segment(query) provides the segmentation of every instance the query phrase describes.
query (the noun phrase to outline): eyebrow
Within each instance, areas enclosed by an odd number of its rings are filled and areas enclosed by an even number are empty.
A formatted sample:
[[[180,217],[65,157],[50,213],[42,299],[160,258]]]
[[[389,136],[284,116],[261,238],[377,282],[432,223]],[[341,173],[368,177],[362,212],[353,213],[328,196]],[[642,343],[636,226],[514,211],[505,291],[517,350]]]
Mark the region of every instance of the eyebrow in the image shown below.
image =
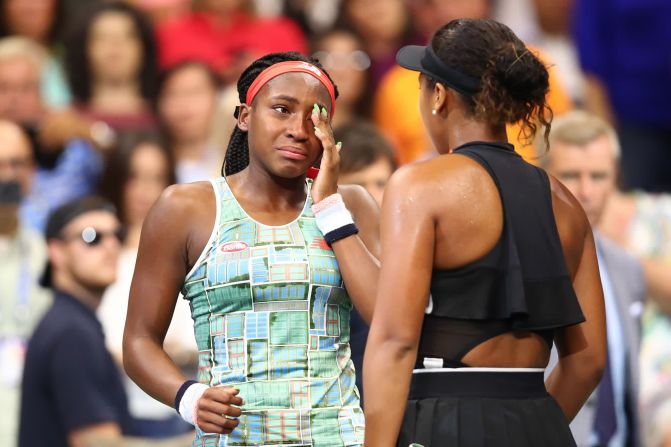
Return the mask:
[[[279,94],[281,95],[276,95],[271,97],[270,99],[273,100],[284,100],[291,103],[295,104],[299,104],[300,102],[297,98],[287,95]],[[320,108],[328,108],[323,104],[319,102],[317,103]]]
[[[291,96],[285,95],[276,95],[272,97],[271,98],[271,99],[276,100],[285,100],[285,101],[298,104],[299,102],[300,101],[296,98]]]

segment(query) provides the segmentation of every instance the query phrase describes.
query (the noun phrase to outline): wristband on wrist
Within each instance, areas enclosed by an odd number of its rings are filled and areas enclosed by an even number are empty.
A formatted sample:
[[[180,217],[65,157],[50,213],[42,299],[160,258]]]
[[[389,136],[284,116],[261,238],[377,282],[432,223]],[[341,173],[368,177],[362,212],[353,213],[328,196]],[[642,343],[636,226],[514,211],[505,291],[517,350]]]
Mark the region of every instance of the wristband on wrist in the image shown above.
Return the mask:
[[[176,395],[175,402],[175,408],[185,422],[195,426],[197,425],[196,414],[196,406],[200,398],[209,387],[207,385],[196,382],[192,380],[190,380],[181,385]]]
[[[355,224],[351,214],[347,208],[340,194],[332,194],[312,206],[312,210],[315,216],[316,225],[322,233],[326,242],[329,246],[336,241],[358,233],[358,229]]]
[[[339,204],[344,204],[342,197],[339,193],[335,193],[326,197],[320,201],[312,205],[312,211],[316,214],[327,209]]]
[[[328,245],[330,246],[337,241],[353,235],[357,234],[359,231],[355,224],[352,223],[336,229],[328,233],[324,234],[324,238]]]
[[[174,405],[175,410],[179,412],[179,406],[184,394],[190,385],[198,383],[197,381],[193,380],[187,380],[181,385],[176,394]]]

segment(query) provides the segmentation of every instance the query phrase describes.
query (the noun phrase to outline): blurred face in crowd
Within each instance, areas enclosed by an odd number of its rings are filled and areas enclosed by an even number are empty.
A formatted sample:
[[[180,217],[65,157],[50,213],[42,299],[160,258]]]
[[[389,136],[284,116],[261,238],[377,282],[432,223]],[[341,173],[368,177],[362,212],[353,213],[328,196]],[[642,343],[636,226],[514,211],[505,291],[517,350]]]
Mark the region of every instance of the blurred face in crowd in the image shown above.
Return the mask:
[[[121,227],[115,215],[108,211],[101,210],[84,213],[74,219],[62,229],[61,238],[49,242],[49,257],[54,269],[54,277],[58,276],[70,283],[78,284],[90,289],[104,289],[116,280],[117,268],[117,262],[120,250],[120,243],[116,236],[119,232]],[[92,228],[100,238],[99,242],[93,245],[86,244],[81,234],[90,235]]]
[[[2,13],[5,17],[9,27],[13,34],[24,36],[42,43],[46,42],[53,23],[57,5],[57,0],[6,0],[4,3],[4,9]]]
[[[363,169],[349,173],[342,173],[337,181],[341,184],[356,184],[364,187],[373,197],[379,205],[381,205],[385,188],[387,183],[393,172],[393,168],[385,157],[380,157],[375,162]]]
[[[88,45],[88,54],[94,79],[110,82],[127,82],[137,77],[141,69],[141,62],[143,55],[143,49],[139,34],[131,17],[121,12],[112,11],[102,13],[96,17],[91,26]]]
[[[124,215],[128,225],[141,224],[151,207],[169,182],[169,163],[161,149],[151,143],[141,143],[132,154],[130,162],[128,180],[124,186],[123,199]]]
[[[617,163],[611,141],[607,136],[603,135],[586,145],[577,146],[556,141],[547,155],[548,159],[547,170],[562,182],[580,202],[583,207],[592,226],[598,225],[599,221],[609,197],[616,189],[616,183]]]
[[[25,124],[34,124],[39,120],[43,111],[40,88],[40,72],[35,63],[29,57],[16,57],[0,62],[0,119],[6,119]]]
[[[394,41],[400,38],[404,30],[408,14],[405,7],[404,0],[345,0],[346,15],[358,32],[367,40],[373,40],[385,42]]]
[[[199,141],[209,136],[217,100],[217,89],[204,67],[196,65],[188,65],[173,73],[165,83],[159,101],[159,113],[173,139],[179,142]]]
[[[446,23],[458,18],[464,18],[481,19],[489,16],[491,7],[491,0],[407,0],[416,26],[417,30],[428,38],[439,28]]]
[[[18,182],[21,188],[21,191],[24,196],[29,192],[34,169],[33,154],[31,149],[30,142],[22,129],[13,122],[0,120],[0,182]]]
[[[370,66],[370,60],[368,56],[363,50],[357,38],[352,34],[345,32],[334,32],[321,40],[314,56],[320,61],[338,87],[339,92],[338,103],[339,107],[352,107],[364,93],[366,86],[366,71]]]

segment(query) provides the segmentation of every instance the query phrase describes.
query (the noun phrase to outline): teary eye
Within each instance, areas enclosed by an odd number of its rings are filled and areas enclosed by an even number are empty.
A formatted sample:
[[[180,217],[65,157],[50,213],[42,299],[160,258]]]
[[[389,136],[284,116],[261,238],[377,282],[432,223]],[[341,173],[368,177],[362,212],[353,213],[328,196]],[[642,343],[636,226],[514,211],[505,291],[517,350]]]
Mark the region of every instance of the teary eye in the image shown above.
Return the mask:
[[[282,105],[274,105],[272,108],[276,111],[283,114],[288,113],[289,113],[289,109],[286,106]]]

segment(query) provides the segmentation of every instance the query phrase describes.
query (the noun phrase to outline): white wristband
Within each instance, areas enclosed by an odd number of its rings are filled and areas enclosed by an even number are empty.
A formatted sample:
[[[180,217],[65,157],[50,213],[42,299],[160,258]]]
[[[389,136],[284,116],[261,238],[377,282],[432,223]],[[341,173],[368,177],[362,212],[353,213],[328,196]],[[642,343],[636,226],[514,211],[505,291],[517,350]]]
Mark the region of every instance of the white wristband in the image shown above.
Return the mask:
[[[196,416],[196,406],[198,401],[206,390],[210,387],[201,383],[194,383],[187,388],[179,403],[179,413],[183,420],[190,424],[195,426],[197,425]]]
[[[350,224],[354,224],[354,222],[351,214],[342,199],[327,207],[317,211],[315,213],[316,224],[319,229],[324,235],[332,231]]]

